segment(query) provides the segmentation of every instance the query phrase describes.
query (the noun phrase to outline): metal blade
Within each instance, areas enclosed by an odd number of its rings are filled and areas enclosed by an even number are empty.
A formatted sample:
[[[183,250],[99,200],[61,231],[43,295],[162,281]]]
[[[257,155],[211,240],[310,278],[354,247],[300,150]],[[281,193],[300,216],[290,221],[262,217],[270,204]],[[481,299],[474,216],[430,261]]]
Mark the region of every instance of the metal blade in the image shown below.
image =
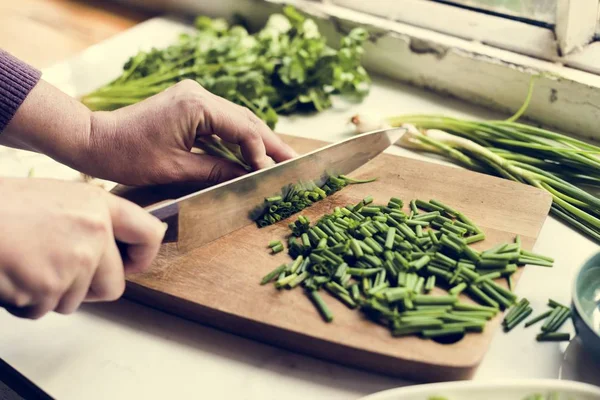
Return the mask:
[[[290,184],[311,181],[318,185],[324,184],[328,176],[348,174],[374,158],[394,143],[401,137],[403,130],[397,127],[365,133],[321,148],[301,156],[200,191],[170,202],[148,209],[151,213],[168,222],[170,226],[166,236],[177,242],[179,251],[189,251],[252,223],[250,213],[268,197],[277,195],[281,189]],[[165,217],[171,215],[171,220]]]

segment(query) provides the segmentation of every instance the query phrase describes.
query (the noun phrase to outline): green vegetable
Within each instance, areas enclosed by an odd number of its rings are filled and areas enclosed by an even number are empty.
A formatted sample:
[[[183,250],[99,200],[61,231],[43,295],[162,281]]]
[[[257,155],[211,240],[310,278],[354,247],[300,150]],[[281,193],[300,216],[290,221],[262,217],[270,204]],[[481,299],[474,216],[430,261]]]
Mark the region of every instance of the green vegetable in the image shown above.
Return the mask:
[[[538,393],[532,394],[520,400],[558,400],[559,398],[559,393],[557,392],[550,392],[545,396],[543,395]],[[440,396],[431,396],[426,400],[453,400],[451,399],[446,397]],[[457,400],[461,400],[459,399],[454,399]]]
[[[548,304],[551,308],[558,307],[568,308],[568,307],[552,299],[549,299]]]
[[[550,310],[547,311],[531,319],[525,323],[525,327],[528,327],[546,318],[550,315],[552,311]]]
[[[279,253],[280,252],[284,250],[283,244],[281,242],[279,243],[278,243],[272,247],[271,248],[273,254]]]
[[[436,276],[434,275],[432,275],[428,277],[426,282],[425,285],[425,292],[428,293],[435,287],[436,280]]]
[[[600,200],[593,190],[600,187],[600,147],[563,134],[517,122],[528,106],[533,92],[533,78],[523,107],[515,115],[505,120],[480,121],[455,118],[437,115],[404,115],[385,119],[385,124],[394,127],[410,127],[397,144],[413,150],[423,151],[443,156],[469,169],[486,173],[536,187],[547,192],[553,199],[551,213],[562,221],[595,240],[600,242]],[[532,263],[532,259],[553,263],[552,259],[539,258],[523,252],[524,263]],[[360,117],[356,116],[351,119],[360,131]]]
[[[462,334],[465,332],[465,328],[461,327],[445,327],[441,329],[427,329],[422,331],[422,335],[426,338],[430,338],[453,335]]]
[[[281,195],[273,196],[265,199],[262,205],[258,206],[253,212],[251,216],[259,227],[264,227],[276,223],[293,215],[337,192],[349,184],[360,183],[363,181],[353,179],[330,176],[320,188],[312,182],[300,184],[289,185],[283,189]],[[328,230],[333,234],[331,228],[322,225],[313,227],[313,233],[309,230],[310,222],[305,216],[299,216],[297,221],[288,225],[295,236],[302,236],[304,246],[309,246],[302,235],[306,233],[317,236],[317,245],[322,237],[326,239],[329,237],[323,230]]]
[[[321,111],[331,106],[331,96],[340,95],[360,100],[369,92],[370,78],[361,64],[363,44],[368,37],[368,32],[361,28],[355,28],[342,38],[338,50],[329,47],[312,19],[307,18],[291,6],[286,6],[281,14],[272,14],[264,27],[256,33],[250,33],[240,25],[229,26],[224,19],[213,19],[203,16],[196,17],[194,33],[180,35],[179,40],[166,48],[139,52],[124,65],[122,74],[115,80],[82,98],[82,102],[92,110],[111,110],[135,103],[164,90],[181,80],[193,79],[209,91],[251,110],[271,127],[276,125],[279,114],[287,114],[307,109]]]
[[[501,308],[508,308],[516,301],[517,296],[494,280],[515,273],[517,265],[507,263],[524,256],[517,239],[512,243],[503,243],[481,253],[472,249],[465,243],[469,238],[484,234],[467,217],[438,201],[413,200],[409,204],[434,210],[408,217],[400,208],[374,204],[372,196],[367,196],[356,204],[337,207],[311,224],[306,217],[301,216],[293,223],[287,224],[292,234],[288,240],[289,254],[294,260],[286,267],[277,269],[269,274],[267,282],[277,277],[276,288],[303,286],[326,321],[331,321],[333,317],[317,293],[321,288],[351,309],[356,309],[365,314],[369,320],[387,326],[393,336],[419,335],[424,338],[434,338],[482,332],[487,321],[495,316]],[[506,331],[510,331],[532,312],[527,300],[523,299],[509,311],[503,322]],[[278,206],[288,202],[288,193],[264,200],[269,207]],[[292,194],[316,198],[321,195],[310,189],[291,188]],[[330,178],[331,187],[346,182],[347,177]],[[458,296],[467,293],[477,304],[461,302]],[[387,204],[392,203],[400,207],[402,200],[390,199]],[[449,294],[439,294],[436,286],[445,289]],[[562,316],[552,323],[560,327]],[[443,231],[449,226],[461,229]],[[465,227],[454,225],[459,220]],[[427,226],[422,225],[414,221],[424,222]]]
[[[314,302],[315,306],[323,318],[327,322],[331,322],[333,319],[333,315],[321,297],[317,291],[313,290],[309,290],[307,291],[309,298]]]
[[[515,316],[511,321],[507,322],[504,326],[504,331],[507,332],[511,330],[523,321],[531,314],[533,310],[531,307],[528,306],[524,308],[517,314]]]
[[[268,247],[271,248],[275,247],[275,246],[283,244],[280,242],[282,241],[276,240],[272,240],[274,241],[269,242]]]
[[[542,332],[553,332],[560,328],[565,321],[569,318],[570,314],[570,310],[566,308],[562,307],[556,307],[546,321],[546,322],[542,327]]]
[[[536,340],[540,342],[547,341],[569,341],[570,339],[570,335],[571,334],[567,333],[551,332],[553,333],[541,333],[536,336]]]
[[[278,277],[281,273],[285,271],[287,265],[283,264],[282,264],[266,275],[265,275],[261,281],[261,285],[263,285],[271,281],[276,277]]]
[[[557,307],[555,308],[554,308],[549,316],[545,321],[541,329],[544,333],[550,331],[550,327],[557,319],[561,313],[565,308],[561,307]]]

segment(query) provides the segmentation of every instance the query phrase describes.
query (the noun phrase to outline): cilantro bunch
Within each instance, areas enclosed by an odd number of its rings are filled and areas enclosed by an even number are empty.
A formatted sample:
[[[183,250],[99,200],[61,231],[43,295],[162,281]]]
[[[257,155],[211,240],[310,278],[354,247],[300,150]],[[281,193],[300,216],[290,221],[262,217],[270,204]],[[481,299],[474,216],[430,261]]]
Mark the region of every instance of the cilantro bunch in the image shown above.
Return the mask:
[[[291,6],[287,6],[281,14],[272,14],[263,29],[251,35],[243,26],[237,25],[230,26],[225,20],[200,16],[195,21],[196,31],[192,34],[182,34],[177,42],[164,49],[155,49],[135,55],[124,65],[123,72],[117,79],[83,97],[82,102],[93,110],[112,110],[135,103],[162,91],[184,79],[193,79],[211,92],[250,109],[273,129],[280,115],[303,111],[321,111],[331,106],[331,95],[340,95],[360,101],[368,92],[370,87],[370,77],[361,65],[362,47],[369,34],[363,28],[355,28],[346,36],[342,38],[338,49],[329,47],[312,19],[307,18]]]

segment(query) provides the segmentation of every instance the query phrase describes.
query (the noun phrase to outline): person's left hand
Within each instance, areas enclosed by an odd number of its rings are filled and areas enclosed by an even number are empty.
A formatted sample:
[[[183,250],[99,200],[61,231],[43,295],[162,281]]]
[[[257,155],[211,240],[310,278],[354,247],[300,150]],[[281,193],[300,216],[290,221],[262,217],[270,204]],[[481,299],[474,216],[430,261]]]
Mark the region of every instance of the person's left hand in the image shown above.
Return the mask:
[[[218,135],[222,140],[240,145],[245,161],[256,170],[294,157],[296,153],[269,129],[267,125],[249,110],[212,94],[193,81],[182,81],[163,92],[134,105],[110,112],[96,112],[92,114],[91,131],[84,151],[71,155],[71,162],[78,170],[94,177],[131,185],[161,184],[175,182],[199,182],[213,184],[228,180],[246,173],[241,167],[218,157],[190,152],[197,135]]]

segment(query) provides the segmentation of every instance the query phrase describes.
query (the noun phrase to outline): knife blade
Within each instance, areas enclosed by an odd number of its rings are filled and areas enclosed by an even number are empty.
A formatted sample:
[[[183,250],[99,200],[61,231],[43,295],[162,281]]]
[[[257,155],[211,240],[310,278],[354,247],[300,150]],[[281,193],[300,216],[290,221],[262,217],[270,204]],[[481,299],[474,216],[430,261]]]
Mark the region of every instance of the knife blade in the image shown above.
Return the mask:
[[[280,190],[290,184],[311,181],[320,186],[324,184],[328,177],[348,174],[366,163],[384,151],[401,137],[403,128],[389,128],[360,134],[339,142],[328,145],[300,156],[188,195],[147,209],[152,214],[169,225],[162,243],[177,242],[178,251],[187,252],[250,224],[254,223],[249,214],[268,197],[277,195]]]

